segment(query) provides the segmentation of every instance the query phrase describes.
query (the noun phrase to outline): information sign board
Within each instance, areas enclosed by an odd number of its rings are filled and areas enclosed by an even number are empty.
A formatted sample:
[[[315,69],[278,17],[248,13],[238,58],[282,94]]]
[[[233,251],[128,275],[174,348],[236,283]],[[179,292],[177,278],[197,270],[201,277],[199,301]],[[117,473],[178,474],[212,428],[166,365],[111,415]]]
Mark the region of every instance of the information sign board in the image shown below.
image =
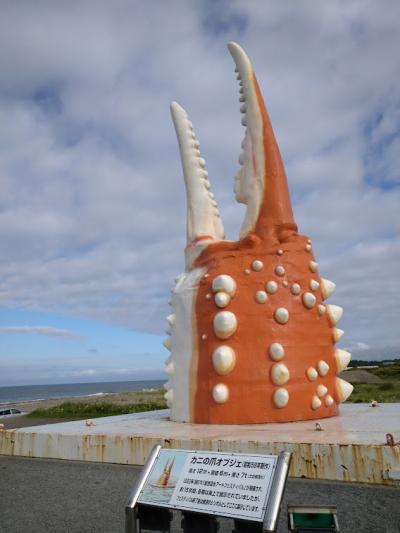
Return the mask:
[[[264,517],[279,456],[269,455],[255,455],[189,451],[161,449],[148,476],[137,501],[146,504],[219,515],[246,520],[262,522]]]

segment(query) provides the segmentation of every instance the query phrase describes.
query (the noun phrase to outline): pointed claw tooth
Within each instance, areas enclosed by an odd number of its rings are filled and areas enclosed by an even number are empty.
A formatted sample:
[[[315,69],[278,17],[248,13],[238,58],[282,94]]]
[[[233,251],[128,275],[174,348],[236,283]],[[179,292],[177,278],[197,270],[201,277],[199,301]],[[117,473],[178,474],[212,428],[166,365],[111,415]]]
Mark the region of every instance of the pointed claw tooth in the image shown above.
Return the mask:
[[[238,161],[240,165],[243,165],[244,163],[244,154],[242,151],[239,156],[239,157]]]
[[[172,360],[170,363],[165,366],[165,373],[169,375],[173,375],[175,371],[174,363]]]
[[[240,87],[239,92],[241,95],[244,95],[244,88],[242,87]]]
[[[326,306],[329,318],[333,326],[335,326],[341,318],[343,313],[343,308],[339,306],[335,305],[328,305]]]
[[[335,328],[333,330],[334,341],[337,342],[340,340],[344,333],[343,329]]]
[[[247,126],[247,120],[246,116],[243,116],[241,120],[241,124],[244,126]]]
[[[167,382],[163,384],[163,388],[168,391],[171,389],[172,385],[170,381],[167,381]]]
[[[244,95],[241,95],[239,98],[239,102],[245,102],[245,98]]]
[[[241,105],[240,108],[240,112],[242,113],[246,113],[247,107],[245,103]]]
[[[351,359],[351,353],[345,350],[341,349],[336,349],[335,352],[335,357],[337,365],[338,371],[342,371],[342,370],[346,369]]]
[[[199,148],[200,146],[200,142],[196,139],[192,142],[192,146],[195,148]]]
[[[204,186],[207,188],[205,189],[210,189],[211,185],[209,180],[205,179],[204,182]]]
[[[237,67],[236,66],[234,70],[236,74],[237,73],[239,72],[239,71]]]
[[[173,401],[173,397],[174,397],[173,393],[173,389],[169,389],[164,395],[165,400],[166,399],[168,403],[172,403]]]
[[[340,378],[336,378],[336,391],[339,402],[340,403],[342,403],[346,401],[351,394],[354,388],[351,384]]]
[[[187,120],[187,124],[190,130],[193,130],[193,125],[191,121],[189,120]]]
[[[171,351],[172,345],[171,340],[168,336],[168,338],[164,340],[163,344],[165,348],[166,348],[170,351]]]
[[[200,157],[198,159],[199,166],[203,168],[203,170],[206,166],[206,162],[204,158]]]
[[[209,175],[207,170],[206,169],[202,169],[202,171],[201,171],[204,178],[208,178],[208,174]]]
[[[172,327],[175,323],[176,319],[176,315],[173,313],[172,313],[167,316],[167,320],[168,324],[170,324]]]
[[[328,298],[334,291],[336,287],[336,284],[329,280],[322,278],[321,281],[321,290],[324,300]]]

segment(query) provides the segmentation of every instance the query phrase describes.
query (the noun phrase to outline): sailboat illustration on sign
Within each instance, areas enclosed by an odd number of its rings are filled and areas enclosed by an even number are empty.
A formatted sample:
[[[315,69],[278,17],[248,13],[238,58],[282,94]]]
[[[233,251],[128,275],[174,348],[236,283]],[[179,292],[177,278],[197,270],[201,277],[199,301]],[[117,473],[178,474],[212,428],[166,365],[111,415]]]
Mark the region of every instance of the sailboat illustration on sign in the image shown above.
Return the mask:
[[[163,470],[160,476],[156,482],[151,484],[153,487],[165,489],[166,488],[174,488],[175,486],[174,484],[170,484],[169,481],[173,467],[175,459],[174,457],[170,463],[168,459]]]

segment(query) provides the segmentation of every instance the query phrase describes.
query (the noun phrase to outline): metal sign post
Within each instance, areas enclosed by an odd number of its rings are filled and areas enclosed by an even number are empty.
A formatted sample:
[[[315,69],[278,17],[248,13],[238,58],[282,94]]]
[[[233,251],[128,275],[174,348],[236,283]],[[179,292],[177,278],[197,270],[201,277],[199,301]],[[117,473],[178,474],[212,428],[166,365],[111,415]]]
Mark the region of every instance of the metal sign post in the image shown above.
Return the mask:
[[[157,531],[170,531],[171,509],[180,510],[183,516],[182,525],[184,532],[194,533],[198,531],[203,533],[219,531],[216,517],[221,516],[234,519],[234,532],[273,532],[276,528],[291,457],[289,452],[281,452],[279,456],[273,455],[235,454],[216,452],[164,449],[156,445],[152,450],[135,485],[126,508],[126,533],[140,533],[141,528]]]

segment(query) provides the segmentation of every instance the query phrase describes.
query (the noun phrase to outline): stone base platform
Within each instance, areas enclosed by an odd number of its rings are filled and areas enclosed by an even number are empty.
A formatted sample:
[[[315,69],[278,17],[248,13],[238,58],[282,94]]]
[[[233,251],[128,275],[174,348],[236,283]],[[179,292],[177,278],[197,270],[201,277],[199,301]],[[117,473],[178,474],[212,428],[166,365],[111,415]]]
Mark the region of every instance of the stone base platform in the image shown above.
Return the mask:
[[[319,420],[321,430],[316,430],[316,421],[251,425],[201,425],[171,422],[168,417],[168,410],[141,413],[94,419],[92,426],[86,426],[85,421],[78,421],[31,427],[0,432],[0,454],[7,455],[142,465],[153,445],[160,444],[164,447],[193,450],[210,450],[231,452],[276,454],[284,450],[292,452],[293,456],[289,476],[298,477],[381,484],[400,484],[400,403],[392,404],[383,404],[373,408],[366,404],[346,404],[341,407],[341,416]],[[387,444],[387,433],[393,435],[394,445]]]

